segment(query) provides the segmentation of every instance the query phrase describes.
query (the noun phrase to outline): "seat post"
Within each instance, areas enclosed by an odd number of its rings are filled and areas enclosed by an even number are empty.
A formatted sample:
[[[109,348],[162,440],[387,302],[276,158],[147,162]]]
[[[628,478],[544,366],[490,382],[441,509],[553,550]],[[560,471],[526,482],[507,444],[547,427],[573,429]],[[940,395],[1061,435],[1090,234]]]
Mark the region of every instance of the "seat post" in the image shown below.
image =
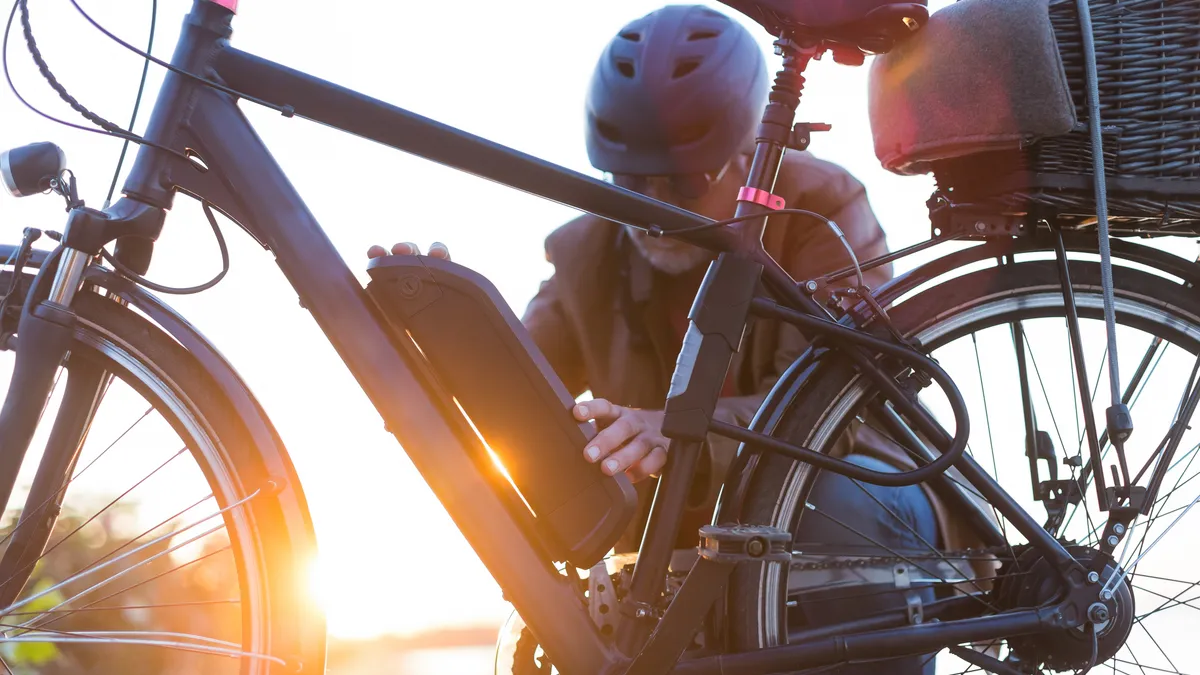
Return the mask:
[[[772,207],[766,203],[766,198],[772,195],[784,154],[789,147],[798,147],[793,132],[793,126],[805,80],[803,73],[809,63],[823,49],[819,42],[800,42],[787,34],[774,42],[776,54],[783,57],[783,67],[776,75],[756,138],[756,145],[745,188],[740,196],[735,215],[740,216],[762,211],[765,217],[746,221],[737,226],[747,250],[760,248],[767,217]],[[807,145],[806,133],[801,144]]]

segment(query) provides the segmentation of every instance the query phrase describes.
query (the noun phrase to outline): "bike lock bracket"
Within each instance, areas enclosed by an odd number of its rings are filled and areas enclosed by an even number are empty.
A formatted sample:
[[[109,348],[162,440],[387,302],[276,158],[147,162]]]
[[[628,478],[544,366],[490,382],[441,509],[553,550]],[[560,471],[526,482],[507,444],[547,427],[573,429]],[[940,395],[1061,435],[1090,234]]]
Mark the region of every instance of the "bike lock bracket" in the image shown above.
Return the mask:
[[[763,267],[754,261],[723,253],[710,266],[688,316],[690,322],[672,376],[666,403],[662,432],[668,438],[681,441],[704,442],[734,353],[740,350],[747,326],[751,303],[755,296]]]

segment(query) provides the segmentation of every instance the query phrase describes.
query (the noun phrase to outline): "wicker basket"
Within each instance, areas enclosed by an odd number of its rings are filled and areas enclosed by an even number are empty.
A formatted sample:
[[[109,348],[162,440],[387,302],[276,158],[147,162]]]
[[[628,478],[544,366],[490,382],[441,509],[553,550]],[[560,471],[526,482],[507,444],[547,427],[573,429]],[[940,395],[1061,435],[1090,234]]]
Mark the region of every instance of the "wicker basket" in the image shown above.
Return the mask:
[[[1090,0],[1098,67],[1110,220],[1114,233],[1169,234],[1200,234],[1200,0]],[[969,202],[988,211],[1009,214],[1032,214],[1067,226],[1085,227],[1095,223],[1095,210],[1083,50],[1075,0],[1053,0],[1050,14],[1081,125],[1077,130],[1062,136],[1046,139],[1019,152],[997,152],[937,163],[933,168],[940,189],[952,195],[953,202]]]

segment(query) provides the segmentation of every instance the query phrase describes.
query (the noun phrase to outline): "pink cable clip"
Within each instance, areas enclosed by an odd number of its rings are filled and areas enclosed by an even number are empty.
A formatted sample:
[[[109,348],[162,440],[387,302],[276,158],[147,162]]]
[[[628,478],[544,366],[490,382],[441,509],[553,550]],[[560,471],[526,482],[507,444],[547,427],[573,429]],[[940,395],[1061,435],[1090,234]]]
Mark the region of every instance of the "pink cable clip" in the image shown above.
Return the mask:
[[[212,2],[227,9],[236,14],[238,4],[238,0],[209,0]]]
[[[779,210],[785,208],[785,201],[783,198],[763,190],[744,186],[740,189],[737,197],[737,201],[744,201],[758,204],[773,210]]]

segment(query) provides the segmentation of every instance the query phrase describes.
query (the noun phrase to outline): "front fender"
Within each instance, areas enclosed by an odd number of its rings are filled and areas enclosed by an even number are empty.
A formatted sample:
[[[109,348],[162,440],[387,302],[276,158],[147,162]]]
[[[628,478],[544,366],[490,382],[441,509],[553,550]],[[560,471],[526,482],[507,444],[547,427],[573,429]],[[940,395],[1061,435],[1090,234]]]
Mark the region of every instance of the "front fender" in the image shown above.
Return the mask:
[[[260,404],[230,363],[195,327],[160,299],[129,280],[99,266],[94,265],[86,271],[86,281],[106,290],[141,313],[190,352],[217,385],[239,421],[249,433],[270,475],[285,482],[276,497],[284,516],[288,540],[297,559],[310,559],[316,553],[316,536],[299,480],[282,440]],[[27,264],[29,268],[40,268],[48,256],[47,251],[35,250]],[[0,261],[13,261],[17,246],[0,246]]]
[[[190,352],[217,385],[221,393],[228,401],[238,420],[249,433],[270,476],[286,481],[276,498],[285,516],[288,539],[298,559],[310,559],[316,553],[316,535],[298,477],[282,440],[260,404],[228,360],[189,322],[160,299],[126,278],[99,266],[92,266],[85,274],[86,281],[106,290],[140,312]],[[0,257],[5,252],[0,247]]]

